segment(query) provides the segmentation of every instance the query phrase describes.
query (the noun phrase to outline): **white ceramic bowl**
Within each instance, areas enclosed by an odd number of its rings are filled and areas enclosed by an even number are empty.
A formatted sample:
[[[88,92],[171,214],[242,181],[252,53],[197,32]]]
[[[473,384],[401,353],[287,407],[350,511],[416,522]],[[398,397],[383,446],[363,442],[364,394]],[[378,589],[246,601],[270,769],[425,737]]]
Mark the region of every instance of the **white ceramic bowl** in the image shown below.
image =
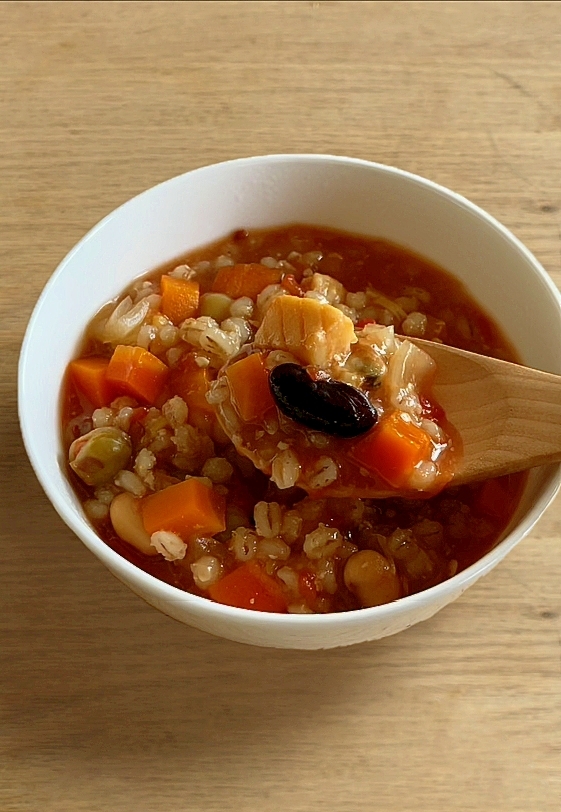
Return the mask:
[[[227,607],[179,590],[160,581],[129,563],[99,539],[85,518],[79,502],[66,477],[59,428],[60,386],[67,363],[75,355],[85,326],[101,305],[118,295],[136,277],[185,252],[219,239],[235,229],[268,227],[298,222],[326,226],[390,240],[409,248],[446,268],[460,279],[501,325],[528,365],[561,374],[561,310],[559,293],[535,258],[508,230],[478,207],[458,195],[423,178],[390,167],[354,159],[317,155],[279,155],[242,159],[198,169],[160,184],[123,205],[94,227],[60,264],[40,297],[29,324],[21,354],[19,372],[19,405],[21,428],[29,457],[45,492],[64,521],[113,574],[147,602],[172,617],[210,633],[241,642],[270,647],[317,649],[347,645],[391,635],[433,615],[496,565],[530,530],[556,494],[560,481],[559,465],[533,471],[516,516],[502,541],[477,563],[440,585],[381,607],[328,615],[276,615]]]

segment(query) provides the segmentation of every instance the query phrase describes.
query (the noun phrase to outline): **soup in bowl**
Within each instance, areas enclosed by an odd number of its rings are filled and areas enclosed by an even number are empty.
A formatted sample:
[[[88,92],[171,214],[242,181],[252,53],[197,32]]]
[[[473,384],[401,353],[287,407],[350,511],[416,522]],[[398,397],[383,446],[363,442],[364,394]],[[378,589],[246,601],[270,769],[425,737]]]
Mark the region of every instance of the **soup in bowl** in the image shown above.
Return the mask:
[[[24,439],[39,479],[61,516],[118,578],[167,614],[215,634],[254,644],[300,648],[324,648],[384,637],[432,615],[494,565],[526,534],[557,491],[558,466],[460,489],[453,486],[454,455],[461,454],[461,443],[430,391],[431,368],[413,340],[424,337],[556,372],[561,323],[557,291],[532,255],[495,220],[454,193],[396,169],[355,160],[320,156],[269,156],[206,167],[162,184],[130,201],[97,226],[63,262],[43,293],[28,328],[20,365],[20,413]],[[65,333],[51,328],[63,301],[69,305]],[[388,499],[368,499],[368,486],[386,486]],[[545,326],[547,341],[532,328],[536,321]]]

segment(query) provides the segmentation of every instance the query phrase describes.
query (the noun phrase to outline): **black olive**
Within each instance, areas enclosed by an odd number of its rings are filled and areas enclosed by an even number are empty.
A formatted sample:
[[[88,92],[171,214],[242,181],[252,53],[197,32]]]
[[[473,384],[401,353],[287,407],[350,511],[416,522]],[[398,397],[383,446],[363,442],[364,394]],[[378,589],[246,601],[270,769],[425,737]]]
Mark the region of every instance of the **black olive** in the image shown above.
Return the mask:
[[[363,434],[374,426],[377,420],[377,412],[365,394],[357,388],[335,380],[314,380],[308,373],[306,369],[296,364],[286,363],[274,368],[270,375],[269,384],[274,399],[279,409],[286,415],[295,421],[309,428],[334,436],[349,438]]]

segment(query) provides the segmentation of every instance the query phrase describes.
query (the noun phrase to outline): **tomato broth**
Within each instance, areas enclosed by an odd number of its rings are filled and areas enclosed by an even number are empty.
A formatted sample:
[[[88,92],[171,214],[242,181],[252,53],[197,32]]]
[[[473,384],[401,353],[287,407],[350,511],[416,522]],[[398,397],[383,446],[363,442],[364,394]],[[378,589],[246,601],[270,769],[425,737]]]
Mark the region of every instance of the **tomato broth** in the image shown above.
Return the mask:
[[[378,605],[433,586],[475,562],[498,542],[514,513],[524,486],[524,474],[458,487],[453,486],[453,463],[460,446],[431,392],[429,366],[424,387],[400,381],[397,402],[390,385],[400,354],[419,371],[427,359],[414,356],[409,339],[424,338],[514,362],[520,359],[495,322],[450,273],[405,248],[386,242],[304,224],[264,230],[239,230],[224,239],[174,260],[133,284],[116,302],[108,303],[85,329],[83,346],[64,379],[62,403],[62,438],[69,457],[69,477],[95,530],[106,543],[136,566],[183,590],[227,604],[253,610],[298,613],[343,611]],[[379,500],[332,496],[330,490],[342,471],[350,482],[384,482],[394,495]],[[341,440],[341,412],[335,410],[331,428],[327,414],[342,392],[373,413]],[[271,374],[282,367],[288,384],[287,394],[271,385]],[[315,318],[321,339],[310,343],[304,330]]]

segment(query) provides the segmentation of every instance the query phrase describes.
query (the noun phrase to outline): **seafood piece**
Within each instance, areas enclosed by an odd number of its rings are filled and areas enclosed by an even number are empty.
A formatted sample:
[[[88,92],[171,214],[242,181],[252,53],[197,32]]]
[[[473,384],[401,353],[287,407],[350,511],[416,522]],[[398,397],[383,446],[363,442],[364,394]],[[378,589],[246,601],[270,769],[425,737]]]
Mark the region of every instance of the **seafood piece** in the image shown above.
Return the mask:
[[[293,355],[304,365],[313,365],[325,369],[333,363],[342,363],[350,351],[351,345],[357,341],[352,321],[339,310],[332,306],[314,299],[291,296],[282,296],[275,299],[267,311],[255,338],[255,347],[285,350]]]

